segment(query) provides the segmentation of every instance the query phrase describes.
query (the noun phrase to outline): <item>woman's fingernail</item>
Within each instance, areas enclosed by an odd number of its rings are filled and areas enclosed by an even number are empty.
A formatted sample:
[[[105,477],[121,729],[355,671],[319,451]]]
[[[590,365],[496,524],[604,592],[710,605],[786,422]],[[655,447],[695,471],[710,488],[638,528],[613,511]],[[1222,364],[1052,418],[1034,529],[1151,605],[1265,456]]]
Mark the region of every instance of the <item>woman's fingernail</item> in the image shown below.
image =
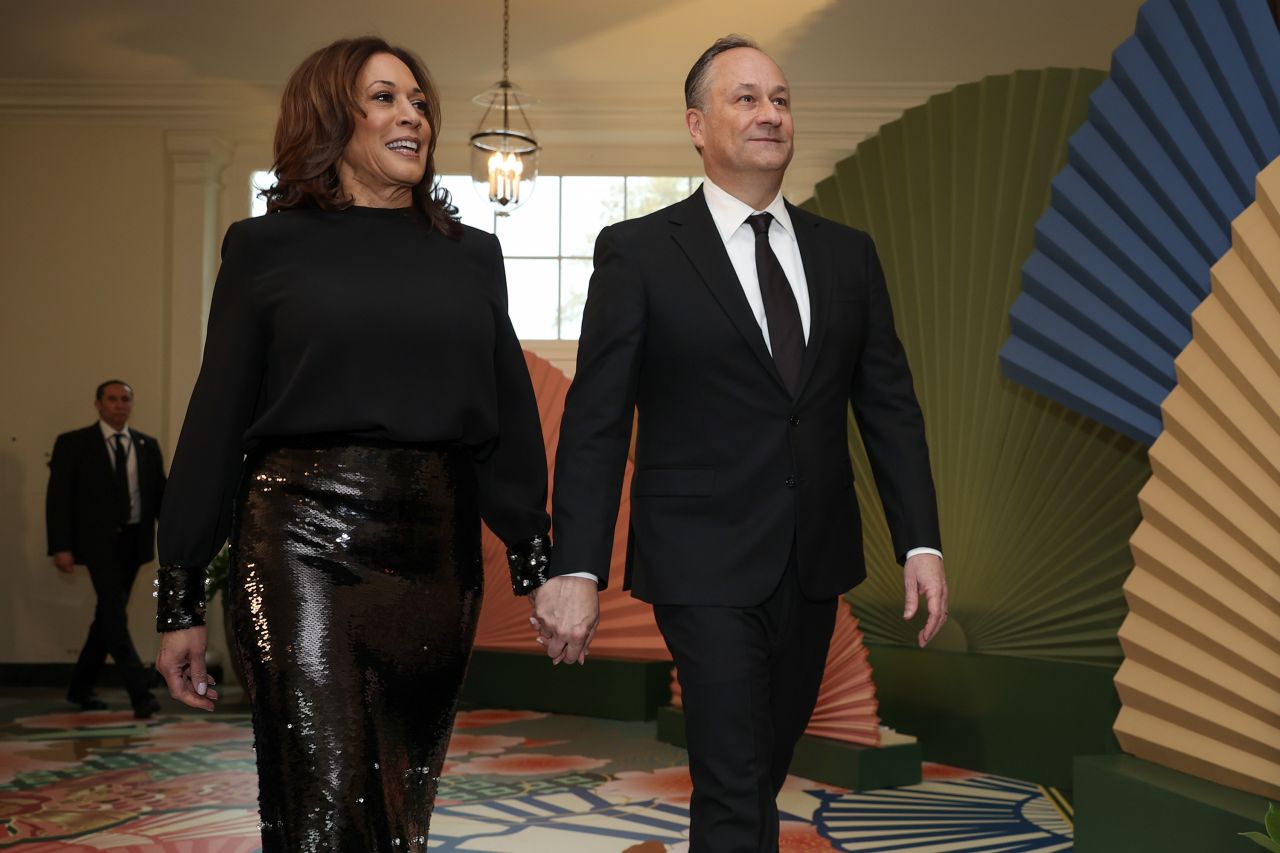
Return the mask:
[[[196,685],[195,689],[198,695],[203,696],[207,693],[208,686],[205,682],[201,682]]]

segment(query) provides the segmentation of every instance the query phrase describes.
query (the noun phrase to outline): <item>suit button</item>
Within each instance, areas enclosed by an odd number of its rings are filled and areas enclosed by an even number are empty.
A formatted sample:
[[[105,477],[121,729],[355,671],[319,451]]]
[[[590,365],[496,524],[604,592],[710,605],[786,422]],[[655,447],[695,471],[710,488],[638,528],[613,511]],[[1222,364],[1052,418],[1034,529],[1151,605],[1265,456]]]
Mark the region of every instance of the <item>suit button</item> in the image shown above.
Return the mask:
[[[796,479],[794,476],[790,476],[785,479],[785,484],[787,488],[794,488],[796,485]]]
[[[799,417],[795,416],[790,416],[789,421],[790,425],[794,427],[799,425],[800,421]]]

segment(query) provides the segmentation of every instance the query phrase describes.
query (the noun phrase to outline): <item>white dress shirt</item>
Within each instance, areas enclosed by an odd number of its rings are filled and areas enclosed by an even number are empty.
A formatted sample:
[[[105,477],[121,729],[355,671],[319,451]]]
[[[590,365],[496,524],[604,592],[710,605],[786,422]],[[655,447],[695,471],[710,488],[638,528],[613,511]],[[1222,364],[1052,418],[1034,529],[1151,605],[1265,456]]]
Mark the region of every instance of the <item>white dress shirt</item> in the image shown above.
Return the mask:
[[[803,264],[790,217],[781,192],[762,211],[756,211],[706,178],[703,185],[704,196],[714,222],[753,314],[762,332],[766,346],[772,353],[764,305],[759,283],[755,254],[755,234],[747,219],[754,214],[766,212],[773,216],[769,232],[769,243],[791,287],[799,310],[805,341],[809,340],[811,320],[810,301]]]
[[[809,340],[811,320],[810,301],[803,263],[791,220],[781,190],[763,210],[757,211],[718,186],[708,178],[704,178],[703,193],[714,223],[768,348],[772,354],[764,305],[759,283],[755,254],[755,233],[746,220],[754,214],[766,212],[773,216],[769,232],[769,243],[792,289],[799,310],[805,341]],[[943,556],[936,548],[911,548],[906,554],[907,558],[924,553]],[[595,574],[580,572],[564,575],[597,580]]]
[[[140,509],[141,500],[137,464],[138,455],[135,451],[133,435],[126,424],[121,433],[124,437],[123,442],[126,454],[126,467],[130,500],[130,515],[127,523],[134,524],[140,523],[141,518]],[[113,470],[116,464],[115,441],[116,430],[100,418],[99,424],[105,443],[110,464]]]

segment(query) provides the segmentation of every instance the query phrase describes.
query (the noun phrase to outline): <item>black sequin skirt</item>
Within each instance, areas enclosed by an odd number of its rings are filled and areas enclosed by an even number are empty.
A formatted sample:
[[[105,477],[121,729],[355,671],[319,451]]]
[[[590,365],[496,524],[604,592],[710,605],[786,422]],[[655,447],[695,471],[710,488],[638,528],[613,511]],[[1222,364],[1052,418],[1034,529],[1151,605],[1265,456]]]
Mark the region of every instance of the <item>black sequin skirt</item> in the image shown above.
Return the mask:
[[[478,619],[483,586],[477,489],[470,454],[460,447],[318,440],[260,449],[247,458],[232,534],[230,599],[232,631],[253,710],[264,851],[424,851],[432,808]]]

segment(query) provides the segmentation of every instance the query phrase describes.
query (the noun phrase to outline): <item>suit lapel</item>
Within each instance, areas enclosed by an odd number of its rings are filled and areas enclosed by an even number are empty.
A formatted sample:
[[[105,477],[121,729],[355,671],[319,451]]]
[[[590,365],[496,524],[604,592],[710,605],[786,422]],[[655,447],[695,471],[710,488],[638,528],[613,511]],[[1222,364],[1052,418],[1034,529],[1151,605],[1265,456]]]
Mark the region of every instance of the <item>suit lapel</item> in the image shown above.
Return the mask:
[[[159,509],[152,505],[150,497],[153,493],[150,486],[160,474],[156,458],[152,452],[154,448],[154,441],[148,437],[140,435],[134,431],[134,451],[137,455],[137,471],[139,491],[141,519],[145,522],[147,518],[152,518]]]
[[[701,187],[694,194],[670,209],[669,220],[677,227],[672,230],[672,237],[688,258],[703,281],[741,335],[756,358],[780,386],[786,387],[766,346],[759,326],[748,302],[705,201]]]
[[[787,203],[788,208],[804,268],[810,303],[810,332],[802,364],[797,394],[797,398],[801,395],[816,366],[827,327],[832,293],[832,278],[834,274],[830,253],[818,238],[819,218]]]
[[[133,451],[136,455],[138,471],[138,478],[140,486],[145,481],[143,473],[147,470],[148,462],[147,446],[148,440],[135,431],[132,435]]]

